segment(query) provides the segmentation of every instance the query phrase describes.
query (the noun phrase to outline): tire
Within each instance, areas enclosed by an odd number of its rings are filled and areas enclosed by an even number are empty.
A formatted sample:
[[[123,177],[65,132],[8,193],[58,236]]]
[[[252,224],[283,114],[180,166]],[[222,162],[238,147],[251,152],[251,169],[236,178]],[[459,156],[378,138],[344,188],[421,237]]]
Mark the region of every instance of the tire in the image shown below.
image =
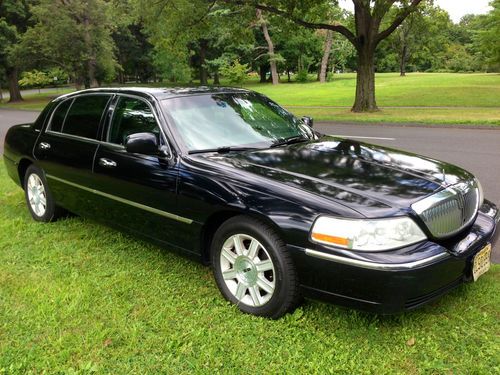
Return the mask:
[[[283,241],[272,228],[261,222],[245,216],[237,216],[226,221],[215,233],[211,247],[211,259],[215,280],[223,296],[238,307],[243,312],[254,315],[277,319],[295,308],[300,298],[298,281],[295,267]]]
[[[42,170],[34,165],[30,165],[26,171],[24,179],[24,185],[25,197],[28,208],[34,220],[42,222],[51,222],[62,216],[64,214],[64,210],[56,205],[48,186],[45,176]]]

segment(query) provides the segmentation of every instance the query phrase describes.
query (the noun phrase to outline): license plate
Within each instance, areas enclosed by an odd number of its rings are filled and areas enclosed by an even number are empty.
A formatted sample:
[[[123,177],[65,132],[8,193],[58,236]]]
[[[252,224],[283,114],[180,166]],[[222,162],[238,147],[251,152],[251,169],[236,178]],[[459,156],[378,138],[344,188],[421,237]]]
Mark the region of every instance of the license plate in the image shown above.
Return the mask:
[[[488,244],[475,255],[473,261],[472,273],[474,282],[475,280],[476,282],[478,278],[485,273],[490,269],[491,245],[492,244]]]

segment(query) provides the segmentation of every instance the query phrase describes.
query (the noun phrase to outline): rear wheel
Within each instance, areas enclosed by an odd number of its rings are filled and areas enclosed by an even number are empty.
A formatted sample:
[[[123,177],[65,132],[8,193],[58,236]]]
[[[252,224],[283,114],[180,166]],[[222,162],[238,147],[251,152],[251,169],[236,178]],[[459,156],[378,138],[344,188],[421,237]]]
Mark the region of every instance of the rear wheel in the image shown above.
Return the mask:
[[[59,217],[64,213],[64,210],[56,205],[48,186],[44,174],[41,169],[31,164],[26,171],[24,181],[24,186],[25,196],[28,208],[33,218],[38,221],[45,222],[53,221]]]
[[[284,243],[272,228],[256,220],[243,216],[239,216],[229,220],[218,229],[212,243],[212,262],[215,279],[220,290],[226,299],[237,305],[241,311],[252,314],[277,319],[295,307],[299,298],[298,282],[294,265],[286,249]]]

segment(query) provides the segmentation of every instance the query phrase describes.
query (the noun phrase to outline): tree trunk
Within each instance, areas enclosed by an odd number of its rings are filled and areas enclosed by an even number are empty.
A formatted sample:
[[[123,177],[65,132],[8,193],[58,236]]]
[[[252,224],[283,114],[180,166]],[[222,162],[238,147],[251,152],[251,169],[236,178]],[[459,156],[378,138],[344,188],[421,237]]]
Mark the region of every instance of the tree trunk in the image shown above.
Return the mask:
[[[277,70],[276,57],[275,59],[274,45],[270,36],[268,30],[267,24],[262,15],[262,11],[259,9],[256,10],[257,17],[261,25],[262,30],[266,41],[268,46],[268,50],[270,67],[273,86],[279,84],[279,78]]]
[[[90,33],[90,23],[89,18],[86,14],[83,19],[84,33],[83,37],[88,55],[88,58],[86,62],[87,76],[84,82],[85,88],[97,87],[98,85],[95,75],[96,73],[96,67],[97,65],[95,51],[93,44],[92,37]]]
[[[328,30],[326,36],[326,40],[325,40],[323,57],[322,57],[320,70],[319,79],[320,83],[325,83],[327,77],[328,63],[331,51],[332,44],[333,40],[333,32],[332,30]]]
[[[358,51],[357,77],[356,82],[356,93],[355,102],[352,109],[353,112],[362,112],[377,111],[378,109],[375,98],[375,80],[374,57],[374,49],[364,47]]]
[[[21,94],[18,81],[18,72],[17,68],[13,67],[15,68],[10,68],[6,70],[7,75],[9,91],[10,95],[9,102],[15,102],[22,101],[23,99],[21,95]]]
[[[1,86],[1,81],[0,83],[0,104],[3,100],[3,90]]]
[[[380,19],[374,19],[371,14],[370,7],[366,7],[363,2],[355,2],[355,16],[356,38],[354,45],[357,51],[357,68],[356,91],[355,101],[351,111],[356,112],[369,112],[378,110],[375,98],[375,50],[377,45],[376,38],[378,31]]]
[[[200,72],[199,70],[200,76],[200,84],[203,85],[207,85],[208,83],[208,72],[206,66],[206,54],[208,46],[207,40],[201,38],[200,43],[199,53],[200,61]]]
[[[220,85],[220,78],[218,69],[216,69],[214,73],[214,77],[213,82],[214,85]]]
[[[260,83],[266,83],[267,81],[267,74],[268,70],[267,66],[263,65],[260,65],[259,67]]]
[[[401,48],[400,63],[400,76],[406,76],[406,71],[407,53],[407,46],[405,45]]]
[[[288,82],[291,82],[291,75],[290,70],[291,69],[287,68],[287,72],[286,70]]]

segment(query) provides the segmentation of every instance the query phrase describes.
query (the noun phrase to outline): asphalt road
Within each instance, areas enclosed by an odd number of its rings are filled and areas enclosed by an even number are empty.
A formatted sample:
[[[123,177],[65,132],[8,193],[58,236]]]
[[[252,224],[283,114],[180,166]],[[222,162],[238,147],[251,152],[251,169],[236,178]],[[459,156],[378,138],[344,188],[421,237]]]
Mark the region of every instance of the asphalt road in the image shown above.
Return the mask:
[[[374,124],[364,124],[360,125],[317,122],[316,127],[322,133],[343,136],[365,142],[403,149],[458,165],[470,171],[480,179],[487,199],[500,206],[500,129],[490,128],[455,127],[386,125]],[[0,155],[3,151],[3,142],[6,131],[13,124],[33,121],[37,116],[37,112],[20,111],[0,109]],[[494,252],[494,262],[500,262],[500,244],[498,244]]]

